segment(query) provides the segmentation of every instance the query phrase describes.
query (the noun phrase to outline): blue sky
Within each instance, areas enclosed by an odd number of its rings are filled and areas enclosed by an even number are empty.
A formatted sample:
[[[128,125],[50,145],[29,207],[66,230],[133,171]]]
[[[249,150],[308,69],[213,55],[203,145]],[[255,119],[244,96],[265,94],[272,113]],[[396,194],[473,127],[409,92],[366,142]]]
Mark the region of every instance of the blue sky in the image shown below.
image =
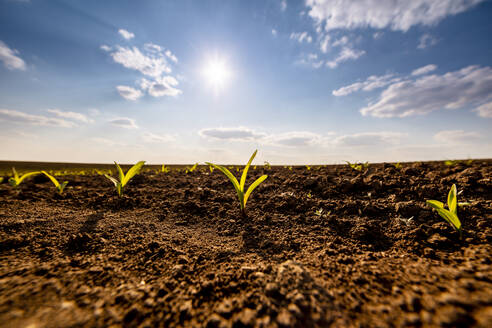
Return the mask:
[[[345,161],[402,161],[492,157],[492,42],[492,1],[478,0],[407,0],[353,1],[319,0],[203,1],[125,0],[87,1],[0,0],[0,159],[84,162],[132,162],[146,160],[151,163],[186,163],[210,161],[241,163],[258,147],[258,164],[266,160],[273,164],[332,163]]]

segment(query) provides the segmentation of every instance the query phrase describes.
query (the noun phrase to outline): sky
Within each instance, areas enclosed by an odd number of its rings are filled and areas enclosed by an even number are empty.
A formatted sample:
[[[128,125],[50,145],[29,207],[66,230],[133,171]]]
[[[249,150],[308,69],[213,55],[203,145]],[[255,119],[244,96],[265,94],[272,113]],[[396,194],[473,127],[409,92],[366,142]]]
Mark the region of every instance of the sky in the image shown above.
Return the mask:
[[[492,158],[492,1],[482,0],[221,0],[0,0],[0,160],[48,161],[110,163],[114,161],[130,163],[145,159],[148,163],[193,163],[197,162],[244,163],[255,149],[259,150],[255,163],[288,164],[328,164],[346,161],[388,162],[480,158]]]

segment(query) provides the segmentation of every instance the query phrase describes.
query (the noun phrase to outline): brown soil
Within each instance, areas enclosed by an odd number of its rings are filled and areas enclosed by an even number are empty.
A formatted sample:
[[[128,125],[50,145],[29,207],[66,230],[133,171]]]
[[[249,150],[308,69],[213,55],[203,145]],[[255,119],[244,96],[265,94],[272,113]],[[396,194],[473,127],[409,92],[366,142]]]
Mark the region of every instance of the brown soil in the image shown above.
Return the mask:
[[[241,218],[232,184],[217,170],[212,173],[202,167],[199,172],[158,174],[147,172],[134,178],[122,199],[118,199],[110,182],[102,176],[68,176],[69,185],[64,196],[55,195],[53,185],[41,176],[28,180],[16,191],[5,182],[0,185],[0,327],[155,327],[414,327],[492,327],[492,181],[492,161],[481,160],[448,167],[439,162],[405,164],[401,171],[387,164],[371,165],[366,172],[359,173],[346,166],[328,166],[317,170],[274,168],[266,172],[270,176],[253,194],[248,204],[248,218]],[[458,184],[459,200],[472,203],[458,211],[464,228],[463,238],[425,205],[426,198],[444,201],[452,183]],[[264,172],[263,167],[250,171],[249,183]]]

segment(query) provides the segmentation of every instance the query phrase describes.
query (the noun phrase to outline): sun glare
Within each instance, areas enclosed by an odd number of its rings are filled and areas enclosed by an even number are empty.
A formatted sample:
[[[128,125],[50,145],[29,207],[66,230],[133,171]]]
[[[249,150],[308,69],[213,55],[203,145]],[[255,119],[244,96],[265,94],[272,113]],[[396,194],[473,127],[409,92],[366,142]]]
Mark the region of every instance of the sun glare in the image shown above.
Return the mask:
[[[206,82],[212,86],[216,92],[220,91],[226,87],[227,83],[231,77],[231,73],[228,67],[226,62],[220,59],[216,58],[209,61],[205,66],[203,73]]]

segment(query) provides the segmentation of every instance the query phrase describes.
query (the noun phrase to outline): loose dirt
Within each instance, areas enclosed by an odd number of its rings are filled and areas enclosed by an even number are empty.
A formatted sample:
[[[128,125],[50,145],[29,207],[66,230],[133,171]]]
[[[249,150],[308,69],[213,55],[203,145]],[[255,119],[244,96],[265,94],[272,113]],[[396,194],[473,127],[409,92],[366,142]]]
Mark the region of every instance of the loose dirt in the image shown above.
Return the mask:
[[[376,327],[492,327],[492,321],[492,160],[477,160],[469,165],[462,163],[449,167],[440,162],[407,163],[399,170],[388,164],[374,164],[362,173],[345,166],[333,166],[289,169],[280,167],[251,169],[247,184],[264,173],[270,177],[255,190],[247,205],[247,218],[241,217],[233,185],[217,170],[211,173],[203,166],[198,172],[142,173],[127,186],[124,198],[118,198],[110,181],[102,176],[65,176],[69,183],[64,196],[57,196],[50,181],[41,176],[29,180],[15,190],[5,181],[0,186],[0,327]],[[454,182],[458,188],[460,200],[471,204],[458,210],[463,225],[463,238],[424,203],[426,199],[446,200],[447,192]]]

